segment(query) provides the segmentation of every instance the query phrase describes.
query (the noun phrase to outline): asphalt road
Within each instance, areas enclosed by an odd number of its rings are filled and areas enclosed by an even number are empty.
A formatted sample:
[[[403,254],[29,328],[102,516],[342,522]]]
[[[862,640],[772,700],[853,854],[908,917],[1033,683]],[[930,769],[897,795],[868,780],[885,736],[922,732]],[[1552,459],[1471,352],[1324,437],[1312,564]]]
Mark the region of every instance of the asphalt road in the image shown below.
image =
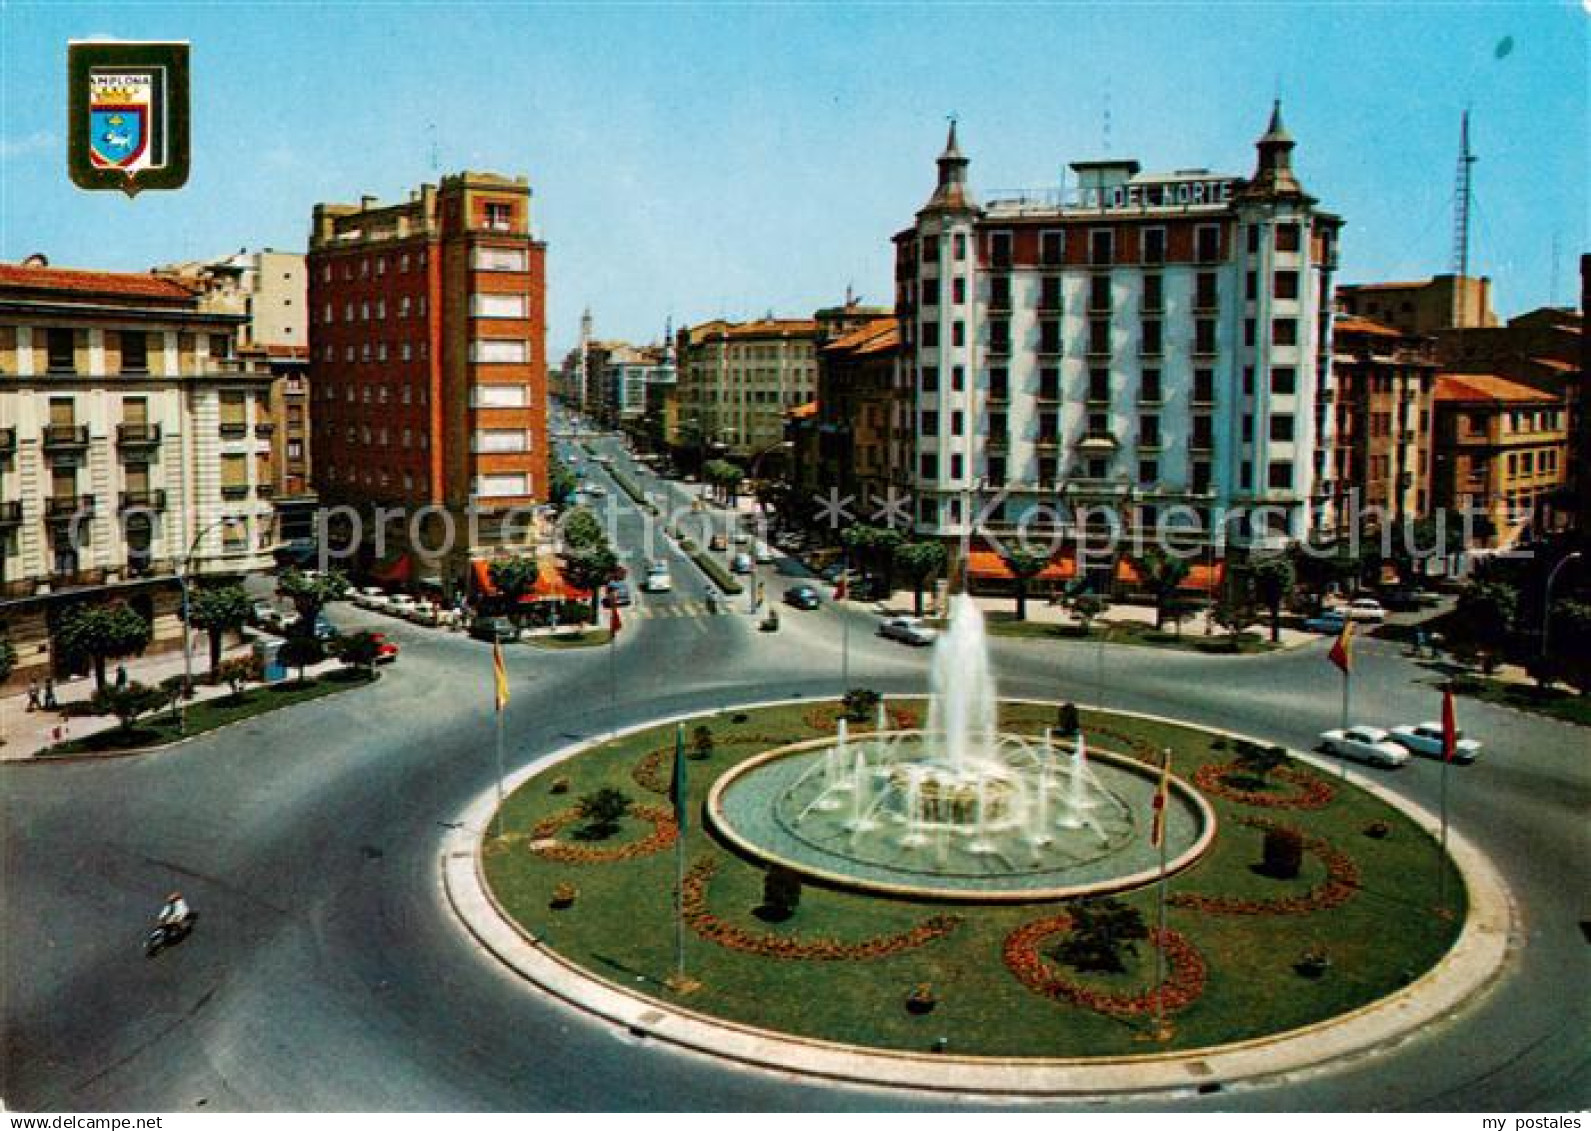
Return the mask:
[[[903,1093],[827,1088],[771,1073],[737,1069],[634,1039],[542,998],[506,974],[464,937],[443,906],[436,869],[442,825],[494,779],[488,646],[336,605],[330,615],[345,626],[379,621],[405,648],[402,659],[376,687],[307,704],[158,754],[103,762],[3,766],[3,1027],[0,1098],[17,1110],[227,1110],[816,1109],[931,1106]],[[1453,823],[1489,851],[1513,886],[1526,926],[1521,956],[1496,991],[1461,1017],[1371,1059],[1303,1079],[1177,1099],[1179,1109],[1581,1109],[1591,1100],[1585,883],[1587,783],[1585,731],[1464,700],[1463,724],[1489,747],[1480,764],[1452,770]],[[842,615],[828,607],[814,614],[785,609],[780,633],[760,634],[750,615],[630,615],[617,648],[566,652],[511,648],[510,762],[525,765],[570,739],[663,713],[775,696],[837,693]],[[1172,714],[1303,747],[1338,718],[1338,683],[1319,646],[1280,656],[1230,659],[1123,647],[1100,651],[1091,645],[996,641],[1002,691]],[[1385,644],[1361,642],[1355,719],[1385,723],[1436,716],[1435,676]],[[850,679],[898,694],[925,690],[927,654],[875,638],[866,615],[852,614]],[[203,915],[194,936],[151,961],[140,941],[165,891],[179,886]],[[1397,773],[1365,772],[1434,808],[1440,768],[1419,760]],[[687,560],[674,560],[676,593],[639,598],[663,606],[699,600]],[[638,518],[620,501],[620,540],[635,537]]]

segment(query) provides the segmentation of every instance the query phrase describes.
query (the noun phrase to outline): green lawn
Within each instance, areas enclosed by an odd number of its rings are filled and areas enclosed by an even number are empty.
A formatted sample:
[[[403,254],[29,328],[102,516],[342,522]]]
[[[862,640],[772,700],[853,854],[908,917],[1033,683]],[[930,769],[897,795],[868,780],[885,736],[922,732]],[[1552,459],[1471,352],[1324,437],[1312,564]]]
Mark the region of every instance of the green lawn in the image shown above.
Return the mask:
[[[1591,726],[1591,696],[1583,696],[1562,688],[1542,689],[1533,684],[1520,684],[1493,679],[1477,675],[1462,675],[1454,682],[1454,690],[1461,694],[1475,696],[1488,702],[1533,712],[1583,726]]]
[[[576,633],[562,633],[550,636],[528,636],[522,642],[535,647],[551,650],[562,650],[600,646],[609,643],[610,631],[606,628],[590,628]]]
[[[992,636],[1025,639],[1103,640],[1109,643],[1168,648],[1216,654],[1253,654],[1274,650],[1267,637],[1257,632],[1245,632],[1237,638],[1236,644],[1224,633],[1206,636],[1201,629],[1184,628],[1183,632],[1155,630],[1152,625],[1136,623],[1091,624],[1088,633],[1076,623],[1057,624],[1015,619],[1014,610],[994,610],[985,614],[987,631]]]
[[[300,684],[296,679],[252,688],[237,700],[230,696],[190,703],[186,713],[186,736],[191,736],[273,711],[355,688],[369,686],[371,681],[362,674],[343,669]],[[163,711],[140,720],[130,732],[119,727],[70,741],[42,752],[41,756],[133,750],[172,742],[184,736],[177,719],[169,712]]]
[[[806,884],[797,913],[786,922],[765,922],[754,913],[762,901],[762,871],[717,844],[701,827],[700,808],[713,779],[727,767],[774,744],[815,736],[824,708],[808,705],[705,717],[716,743],[710,759],[688,762],[693,819],[685,845],[687,860],[716,862],[706,899],[712,913],[740,930],[794,939],[851,942],[903,932],[934,915],[952,914],[963,920],[949,936],[881,959],[773,959],[733,950],[687,933],[688,966],[703,988],[681,1000],[692,1009],[805,1035],[874,1046],[922,1050],[944,1035],[951,1051],[997,1055],[1142,1054],[1144,1021],[1113,1017],[1039,996],[1020,984],[1001,962],[1002,942],[1018,926],[1056,914],[1064,904],[975,907],[872,897]],[[1322,811],[1263,809],[1211,797],[1222,830],[1212,851],[1171,883],[1171,892],[1266,901],[1301,895],[1326,877],[1321,859],[1307,853],[1301,876],[1283,882],[1258,873],[1263,832],[1238,823],[1241,817],[1264,817],[1292,823],[1350,856],[1360,872],[1360,887],[1338,908],[1287,915],[1225,915],[1173,906],[1168,922],[1199,950],[1210,968],[1203,997],[1177,1016],[1173,1047],[1196,1047],[1298,1027],[1354,1008],[1393,991],[1430,966],[1451,945],[1458,923],[1433,913],[1439,855],[1433,841],[1400,814],[1358,790],[1346,789]],[[612,743],[534,777],[507,800],[506,838],[485,843],[485,875],[503,906],[548,945],[602,977],[660,997],[674,964],[672,898],[676,854],[670,850],[619,862],[562,864],[534,854],[527,846],[531,826],[604,785],[664,809],[674,733],[666,727]],[[1230,762],[1233,753],[1200,731],[1084,712],[1093,747],[1123,751],[1173,746],[1178,773],[1188,779],[1203,761]],[[1130,989],[1152,977],[1153,951],[1144,945],[1122,976],[1075,975],[1092,986]],[[1054,709],[1007,704],[1003,726],[1029,734],[1054,721]],[[1333,968],[1319,980],[1302,977],[1293,965],[1311,944],[1327,948]],[[908,1014],[903,999],[921,982],[932,985],[939,1005],[928,1015]],[[651,832],[651,823],[628,817],[610,845],[633,843]],[[551,891],[561,882],[576,885],[579,897],[567,910],[550,908]],[[1149,887],[1123,897],[1153,922],[1156,892]],[[1373,840],[1363,830],[1377,820],[1390,826],[1390,836]],[[1447,890],[1463,893],[1449,864]],[[574,845],[572,825],[556,836]]]

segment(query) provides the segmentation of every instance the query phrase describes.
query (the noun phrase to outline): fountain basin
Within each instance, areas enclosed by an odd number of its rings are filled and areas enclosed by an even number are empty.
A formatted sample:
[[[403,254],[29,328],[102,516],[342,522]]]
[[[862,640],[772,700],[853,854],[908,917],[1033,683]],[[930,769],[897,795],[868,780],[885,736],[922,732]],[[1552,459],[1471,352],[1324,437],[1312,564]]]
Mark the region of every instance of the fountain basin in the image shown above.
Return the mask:
[[[943,743],[919,731],[866,736],[882,754],[838,789],[859,796],[836,801],[833,780],[822,772],[834,763],[835,739],[823,738],[769,750],[740,763],[717,779],[707,800],[707,819],[717,835],[744,855],[763,864],[784,866],[817,882],[881,894],[962,902],[1044,901],[1128,890],[1154,882],[1160,874],[1161,851],[1148,842],[1159,770],[1124,756],[1090,747],[1087,770],[1098,782],[1085,813],[1065,807],[1066,757],[1056,757],[1059,776],[1041,775],[1052,792],[1035,803],[1030,784],[1019,788],[1016,776],[1032,769],[1015,763],[1045,749],[1040,740],[1000,734],[973,761],[950,765],[933,756]],[[1166,819],[1166,872],[1173,873],[1194,864],[1213,840],[1217,822],[1209,806],[1196,791],[1173,775]]]

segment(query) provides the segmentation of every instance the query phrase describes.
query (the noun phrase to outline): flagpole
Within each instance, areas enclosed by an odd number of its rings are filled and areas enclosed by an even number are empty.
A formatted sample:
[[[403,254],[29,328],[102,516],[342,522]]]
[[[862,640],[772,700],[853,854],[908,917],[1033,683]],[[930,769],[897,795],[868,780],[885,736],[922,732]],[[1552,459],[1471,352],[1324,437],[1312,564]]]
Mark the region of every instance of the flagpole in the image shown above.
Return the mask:
[[[1340,727],[1345,733],[1350,726],[1351,704],[1351,665],[1342,671],[1342,703]],[[1339,751],[1340,771],[1342,779],[1347,780],[1347,755]]]
[[[613,631],[610,623],[610,637],[608,651],[610,738],[617,738],[617,686],[616,663],[616,647],[617,633]]]
[[[842,695],[850,690],[849,633],[849,620],[841,603],[837,599],[836,607],[842,618]],[[842,558],[841,593],[848,597],[850,584],[848,555]]]
[[[1155,1033],[1156,1039],[1167,1039],[1164,1004],[1166,971],[1165,950],[1167,907],[1167,880],[1169,827],[1169,798],[1165,798],[1158,818],[1160,823],[1158,902],[1158,936],[1160,944],[1154,948],[1156,956],[1156,1016]],[[1171,752],[1169,747],[1163,749],[1162,775],[1169,774]]]
[[[1448,910],[1446,897],[1448,824],[1448,780],[1450,766],[1455,750],[1457,731],[1452,705],[1452,692],[1450,687],[1444,689],[1443,732],[1443,754],[1440,781],[1440,825],[1438,871],[1438,913],[1445,916]]]
[[[504,835],[505,786],[504,781],[504,721],[505,707],[499,707],[496,711],[496,739],[495,743],[497,770],[497,813],[496,822],[498,839]]]

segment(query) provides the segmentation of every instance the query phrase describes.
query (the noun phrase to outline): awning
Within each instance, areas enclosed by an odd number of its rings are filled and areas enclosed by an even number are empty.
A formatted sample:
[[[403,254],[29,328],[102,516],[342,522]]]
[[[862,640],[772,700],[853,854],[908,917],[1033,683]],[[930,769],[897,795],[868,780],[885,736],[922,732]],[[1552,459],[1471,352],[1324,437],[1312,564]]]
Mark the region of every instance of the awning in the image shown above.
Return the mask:
[[[1218,562],[1214,564],[1192,563],[1188,573],[1179,584],[1178,589],[1205,592],[1213,592],[1220,587],[1224,578],[1224,562]],[[1135,562],[1124,555],[1118,560],[1114,576],[1117,582],[1135,586],[1143,584],[1143,579]]]
[[[1005,561],[998,552],[990,550],[971,550],[968,555],[967,572],[971,578],[982,580],[1015,580],[1014,575]],[[1033,580],[1044,581],[1059,581],[1071,579],[1076,573],[1076,563],[1071,551],[1065,551],[1053,557],[1051,561]]]
[[[571,585],[564,579],[559,571],[542,562],[536,583],[532,589],[519,600],[521,604],[547,600],[590,600],[591,592]],[[471,565],[474,587],[479,595],[485,597],[499,597],[500,593],[492,582],[490,575],[490,563],[483,559],[473,559]]]
[[[411,556],[406,553],[400,553],[388,562],[375,566],[370,573],[371,578],[378,582],[397,584],[407,583],[411,580],[413,572],[413,564]]]

